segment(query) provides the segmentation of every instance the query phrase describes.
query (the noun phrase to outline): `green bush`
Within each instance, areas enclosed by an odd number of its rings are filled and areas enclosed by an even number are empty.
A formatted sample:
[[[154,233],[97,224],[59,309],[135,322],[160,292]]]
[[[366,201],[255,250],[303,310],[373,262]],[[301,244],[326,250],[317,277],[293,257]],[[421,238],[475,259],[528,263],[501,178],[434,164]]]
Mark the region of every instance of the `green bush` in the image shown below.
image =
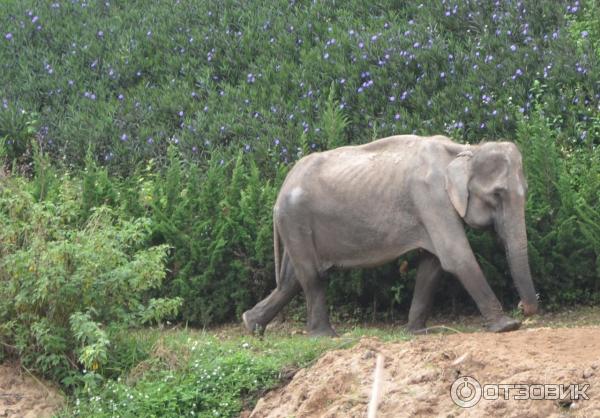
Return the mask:
[[[170,273],[163,290],[166,294],[183,298],[182,314],[185,320],[205,326],[213,322],[221,322],[237,317],[272,286],[273,269],[272,228],[272,207],[277,189],[275,185],[261,175],[254,161],[240,154],[235,162],[230,165],[224,164],[217,158],[210,161],[205,169],[201,171],[193,165],[188,165],[181,160],[175,147],[170,147],[167,167],[162,174],[152,174],[145,184],[142,198],[147,201],[153,221],[153,238],[161,243],[166,243],[173,248],[170,260]]]
[[[18,178],[3,178],[0,193],[0,325],[0,354],[18,354],[26,367],[66,384],[72,383],[73,372],[81,368],[102,372],[111,350],[111,335],[123,328],[160,321],[163,317],[172,317],[177,314],[180,303],[178,298],[148,298],[148,291],[160,287],[164,278],[167,246],[148,246],[148,237],[151,227],[150,221],[145,218],[126,220],[106,206],[96,207],[83,225],[76,224],[82,203],[77,192],[81,184],[64,175],[54,200],[36,200],[30,191],[31,185]]]
[[[596,232],[600,219],[597,209],[600,203],[600,170],[597,164],[600,154],[597,147],[591,147],[586,151],[565,146],[565,136],[558,130],[553,128],[543,104],[539,103],[531,116],[519,121],[517,138],[523,154],[529,187],[528,202],[526,211],[531,263],[535,281],[547,307],[576,303],[597,303],[600,299],[600,288],[598,282],[598,244]],[[536,96],[540,102],[545,95],[540,86]]]

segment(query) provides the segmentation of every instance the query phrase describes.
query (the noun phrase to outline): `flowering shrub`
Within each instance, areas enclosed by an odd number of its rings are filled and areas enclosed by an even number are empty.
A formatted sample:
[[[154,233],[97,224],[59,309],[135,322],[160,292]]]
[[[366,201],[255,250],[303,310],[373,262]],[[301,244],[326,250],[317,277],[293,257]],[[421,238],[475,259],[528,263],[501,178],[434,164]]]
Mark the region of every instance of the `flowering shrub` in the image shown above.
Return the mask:
[[[168,144],[178,145],[186,159],[205,160],[217,149],[226,149],[230,159],[240,150],[251,153],[261,168],[271,155],[284,162],[297,160],[303,132],[310,150],[327,148],[331,144],[325,124],[330,86],[335,85],[335,101],[348,122],[340,143],[359,143],[394,133],[449,133],[458,139],[475,142],[483,138],[514,138],[516,123],[513,106],[525,115],[532,111],[531,87],[536,79],[546,85],[547,107],[570,145],[584,141],[599,104],[597,40],[593,1],[495,1],[465,0],[397,3],[350,1],[342,2],[257,1],[250,7],[214,0],[113,3],[108,1],[37,2],[29,0],[5,2],[0,19],[1,107],[40,112],[40,135],[57,160],[69,165],[83,166],[82,150],[91,145],[96,159],[123,173],[130,173],[134,163],[154,158],[163,163]]]

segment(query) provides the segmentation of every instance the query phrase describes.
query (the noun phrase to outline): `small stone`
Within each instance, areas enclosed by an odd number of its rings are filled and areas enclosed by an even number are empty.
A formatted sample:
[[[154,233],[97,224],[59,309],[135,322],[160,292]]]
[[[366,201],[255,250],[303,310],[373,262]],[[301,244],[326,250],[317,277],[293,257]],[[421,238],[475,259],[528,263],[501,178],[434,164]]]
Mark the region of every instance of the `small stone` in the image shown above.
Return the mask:
[[[453,366],[456,366],[463,363],[468,360],[469,356],[469,354],[468,352],[459,357],[455,360],[452,363]]]
[[[374,357],[375,356],[375,352],[371,350],[368,350],[360,357],[364,360],[370,359]]]
[[[584,379],[588,379],[594,375],[594,370],[591,368],[589,369],[584,370],[582,376]]]

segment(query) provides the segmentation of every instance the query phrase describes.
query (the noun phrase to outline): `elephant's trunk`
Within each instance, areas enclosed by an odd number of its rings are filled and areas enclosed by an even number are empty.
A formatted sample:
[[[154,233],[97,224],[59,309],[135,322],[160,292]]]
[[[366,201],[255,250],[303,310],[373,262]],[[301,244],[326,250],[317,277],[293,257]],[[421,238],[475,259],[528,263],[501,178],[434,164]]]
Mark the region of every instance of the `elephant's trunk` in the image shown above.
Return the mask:
[[[524,314],[528,316],[536,313],[538,308],[538,301],[532,279],[528,260],[527,239],[526,228],[524,218],[524,206],[518,205],[522,207],[518,210],[509,210],[504,212],[504,221],[499,232],[504,242],[510,271],[521,300],[520,306],[522,307]]]

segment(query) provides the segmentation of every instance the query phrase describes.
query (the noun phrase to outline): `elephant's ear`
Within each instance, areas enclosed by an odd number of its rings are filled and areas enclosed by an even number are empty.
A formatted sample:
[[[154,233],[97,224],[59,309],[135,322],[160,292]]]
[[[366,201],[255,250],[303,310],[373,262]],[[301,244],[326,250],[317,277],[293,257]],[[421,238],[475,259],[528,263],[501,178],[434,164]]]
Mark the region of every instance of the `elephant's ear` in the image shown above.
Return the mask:
[[[471,166],[471,158],[473,154],[469,151],[464,151],[459,154],[447,167],[445,179],[445,187],[451,202],[456,210],[463,219],[466,215],[468,200],[468,183],[470,178]]]

